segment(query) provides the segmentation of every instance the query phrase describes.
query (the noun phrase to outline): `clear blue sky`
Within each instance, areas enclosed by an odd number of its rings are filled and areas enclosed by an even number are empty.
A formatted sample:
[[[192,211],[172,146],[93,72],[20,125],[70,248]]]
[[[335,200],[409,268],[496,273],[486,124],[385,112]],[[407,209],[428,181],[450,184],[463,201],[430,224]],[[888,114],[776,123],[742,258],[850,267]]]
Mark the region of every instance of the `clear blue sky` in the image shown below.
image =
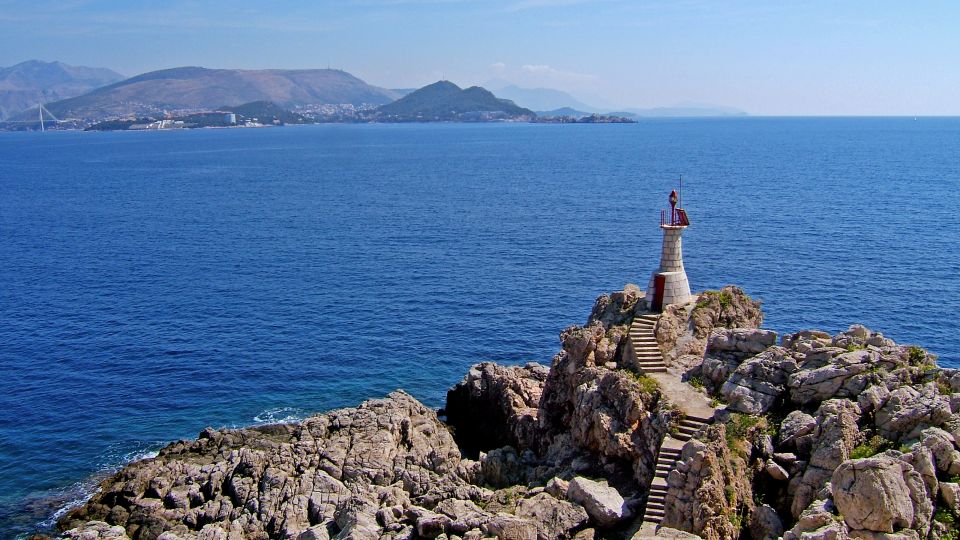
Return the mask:
[[[346,70],[373,84],[389,87],[418,87],[443,77],[464,86],[505,79],[525,87],[550,87],[569,91],[590,104],[643,107],[693,103],[719,104],[744,109],[753,114],[824,115],[960,115],[960,2],[952,1],[774,1],[461,0],[223,1],[50,0],[0,1],[0,65],[10,65],[28,59],[59,60],[72,64],[109,67],[127,75],[182,65],[243,68],[313,68],[330,66]]]

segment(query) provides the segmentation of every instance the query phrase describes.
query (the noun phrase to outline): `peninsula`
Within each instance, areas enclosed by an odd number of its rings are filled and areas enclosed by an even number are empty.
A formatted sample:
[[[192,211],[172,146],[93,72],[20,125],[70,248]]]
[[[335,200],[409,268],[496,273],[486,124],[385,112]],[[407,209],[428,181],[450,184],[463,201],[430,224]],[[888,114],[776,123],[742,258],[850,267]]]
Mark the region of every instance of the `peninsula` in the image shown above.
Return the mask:
[[[762,328],[762,305],[735,286],[692,294],[683,264],[681,236],[690,221],[674,196],[661,221],[663,251],[645,292],[635,285],[598,297],[584,325],[572,326],[560,332],[560,350],[548,365],[503,366],[488,362],[476,364],[447,394],[446,407],[434,412],[401,390],[352,408],[315,415],[301,422],[236,429],[205,429],[197,439],[171,443],[154,458],[134,462],[103,482],[98,493],[59,521],[64,537],[160,540],[229,538],[358,539],[501,539],[686,538],[883,539],[956,538],[955,522],[960,511],[960,371],[936,367],[936,358],[921,347],[899,344],[858,324],[836,335],[811,329],[783,335]]]

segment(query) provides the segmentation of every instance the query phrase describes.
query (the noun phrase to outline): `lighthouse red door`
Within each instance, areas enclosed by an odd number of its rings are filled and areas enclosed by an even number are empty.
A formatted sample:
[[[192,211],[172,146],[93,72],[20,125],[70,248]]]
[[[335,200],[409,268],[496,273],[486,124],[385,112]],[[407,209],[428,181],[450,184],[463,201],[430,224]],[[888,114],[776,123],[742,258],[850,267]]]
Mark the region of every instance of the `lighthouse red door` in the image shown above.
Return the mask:
[[[654,279],[654,294],[652,310],[656,312],[662,311],[665,283],[665,276],[661,275],[656,275]]]

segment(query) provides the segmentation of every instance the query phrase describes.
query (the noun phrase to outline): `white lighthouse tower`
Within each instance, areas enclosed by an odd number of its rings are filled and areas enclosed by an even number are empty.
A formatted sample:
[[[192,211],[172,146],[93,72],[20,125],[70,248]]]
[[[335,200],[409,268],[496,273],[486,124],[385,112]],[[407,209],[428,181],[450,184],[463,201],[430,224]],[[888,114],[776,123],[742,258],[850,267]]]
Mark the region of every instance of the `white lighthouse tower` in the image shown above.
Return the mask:
[[[650,310],[658,312],[662,311],[663,307],[672,304],[681,304],[690,301],[692,297],[688,279],[684,269],[682,254],[682,232],[690,224],[685,210],[678,206],[678,194],[675,190],[670,193],[669,200],[671,207],[668,221],[666,211],[661,211],[661,222],[660,227],[663,231],[663,239],[661,256],[659,268],[652,275],[646,291],[646,300]]]

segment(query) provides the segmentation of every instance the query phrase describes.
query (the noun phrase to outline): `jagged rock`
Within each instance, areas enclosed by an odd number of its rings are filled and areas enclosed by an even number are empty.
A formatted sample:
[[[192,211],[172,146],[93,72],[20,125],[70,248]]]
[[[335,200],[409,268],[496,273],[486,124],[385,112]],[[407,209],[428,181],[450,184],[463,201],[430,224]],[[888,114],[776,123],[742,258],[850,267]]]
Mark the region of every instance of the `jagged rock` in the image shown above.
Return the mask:
[[[727,286],[718,291],[705,291],[693,302],[681,305],[669,305],[664,308],[655,330],[656,337],[664,354],[664,359],[668,366],[674,366],[684,370],[701,361],[706,347],[708,338],[716,327],[746,329],[757,328],[761,325],[763,317],[759,301],[753,300],[740,289],[733,286]]]
[[[520,457],[514,448],[507,446],[480,455],[481,475],[483,482],[494,487],[504,487],[523,483],[526,478],[528,467],[522,463]]]
[[[316,523],[334,519],[356,539],[380,533],[376,520],[379,494],[398,490],[421,505],[432,506],[442,499],[482,497],[485,492],[459,475],[462,463],[459,450],[448,430],[439,422],[434,412],[403,392],[393,392],[387,399],[371,400],[354,409],[344,409],[306,419],[300,424],[264,426],[239,430],[205,430],[198,440],[176,442],[163,449],[156,458],[135,462],[105,481],[90,503],[70,513],[61,524],[65,529],[95,519],[122,518],[118,525],[154,537],[165,531],[198,531],[205,526],[254,537],[270,534],[294,538]],[[191,505],[165,508],[162,500],[179,500],[184,492]],[[130,511],[114,512],[126,506]]]
[[[738,352],[757,354],[776,344],[777,332],[752,328],[714,329],[710,335],[707,346],[708,350]]]
[[[491,519],[483,528],[485,532],[496,537],[501,540],[537,540],[538,536],[537,530],[535,525],[527,520],[516,517],[509,514],[498,514]]]
[[[492,518],[492,514],[485,511],[470,500],[446,499],[436,506],[435,511],[448,517],[450,520],[447,526],[447,531],[452,534],[465,534],[470,531],[475,529],[479,529]]]
[[[927,495],[922,477],[906,462],[886,453],[870,458],[845,461],[834,471],[831,482],[835,504],[850,529],[892,533],[904,528],[913,528],[926,537],[934,507]]]
[[[595,540],[595,530],[591,528],[587,528],[578,532],[573,536],[572,540]]]
[[[856,403],[843,399],[834,399],[823,402],[817,412],[814,431],[808,435],[812,441],[812,449],[810,457],[802,476],[795,476],[791,481],[788,489],[793,496],[791,509],[794,516],[798,516],[817,498],[817,494],[829,482],[834,470],[849,457],[850,453],[856,445],[859,435],[857,423],[860,411]]]
[[[645,525],[632,536],[630,540],[697,540],[701,539],[701,537],[691,533],[668,527],[662,526],[653,526],[649,527]]]
[[[548,481],[545,487],[545,491],[551,495],[559,499],[565,499],[567,491],[569,487],[569,482],[558,477],[555,477]]]
[[[791,400],[799,404],[804,404],[820,402],[835,397],[856,397],[866,388],[868,381],[866,377],[858,376],[868,371],[879,356],[876,352],[867,350],[857,350],[841,354],[831,359],[829,364],[815,369],[798,371],[790,375],[787,385],[789,387]]]
[[[781,424],[779,435],[780,445],[787,447],[795,446],[798,438],[807,435],[813,431],[816,425],[816,418],[799,410],[789,412]]]
[[[744,463],[734,464],[736,459],[726,442],[726,425],[714,424],[701,431],[700,440],[692,439],[683,446],[680,461],[675,469],[667,477],[668,489],[664,503],[665,515],[661,525],[697,534],[705,538],[733,540],[739,536],[739,531],[727,517],[736,513],[737,505],[752,498],[748,477],[739,472]]]
[[[885,437],[892,440],[897,440],[917,427],[922,425],[929,426],[939,426],[949,420],[951,415],[949,399],[938,394],[935,384],[930,383],[919,389],[909,386],[904,386],[893,390],[883,406],[876,412],[875,420],[878,431]]]
[[[630,511],[625,501],[618,491],[604,482],[600,482],[581,477],[575,477],[570,482],[567,494],[568,499],[584,507],[587,513],[597,524],[603,527],[609,527],[630,516]]]
[[[538,432],[538,406],[549,369],[537,363],[529,363],[524,366],[500,366],[491,362],[484,362],[471,367],[464,379],[448,391],[445,409],[448,424],[454,427],[456,440],[462,449],[469,451],[485,450],[507,446],[524,449],[537,446]]]
[[[784,481],[789,479],[789,473],[781,466],[774,461],[768,461],[765,467],[765,470],[773,479],[777,480]]]
[[[900,459],[911,465],[921,476],[927,489],[927,494],[931,499],[935,499],[938,492],[939,484],[936,474],[937,472],[932,451],[928,447],[921,445],[915,445],[909,453],[900,456]]]
[[[536,524],[539,540],[565,539],[570,537],[573,530],[586,523],[588,519],[588,514],[583,507],[560,500],[546,493],[540,493],[530,498],[521,500],[516,511],[517,517],[525,518]]]
[[[778,538],[784,533],[784,529],[782,521],[774,509],[768,505],[761,505],[754,509],[750,517],[749,528],[751,536],[754,540],[773,540]]]
[[[85,540],[130,540],[122,526],[116,525],[111,525],[102,521],[90,521],[70,530],[64,531],[63,536],[67,538]]]
[[[938,428],[932,427],[924,430],[921,434],[921,445],[929,449],[933,455],[937,469],[943,472],[948,472],[956,468],[955,465],[957,452],[955,448],[955,443],[954,438],[950,433]]]
[[[919,540],[919,536],[917,532],[911,529],[906,529],[893,533],[878,532],[863,530],[851,530],[849,534],[851,538],[866,540]]]
[[[871,413],[881,408],[890,396],[890,390],[884,385],[875,385],[869,387],[858,396],[857,400],[863,413]]]
[[[939,493],[941,497],[948,509],[955,514],[960,513],[960,484],[949,482],[943,482],[939,484]]]
[[[785,391],[785,386],[791,374],[797,369],[797,365],[786,349],[779,347],[772,347],[739,365],[722,386],[720,392],[727,402],[730,409],[750,414],[765,414],[781,397]]]
[[[831,498],[815,500],[800,514],[793,528],[784,533],[783,540],[844,540],[848,538],[848,528],[840,516],[835,513],[836,508]]]

